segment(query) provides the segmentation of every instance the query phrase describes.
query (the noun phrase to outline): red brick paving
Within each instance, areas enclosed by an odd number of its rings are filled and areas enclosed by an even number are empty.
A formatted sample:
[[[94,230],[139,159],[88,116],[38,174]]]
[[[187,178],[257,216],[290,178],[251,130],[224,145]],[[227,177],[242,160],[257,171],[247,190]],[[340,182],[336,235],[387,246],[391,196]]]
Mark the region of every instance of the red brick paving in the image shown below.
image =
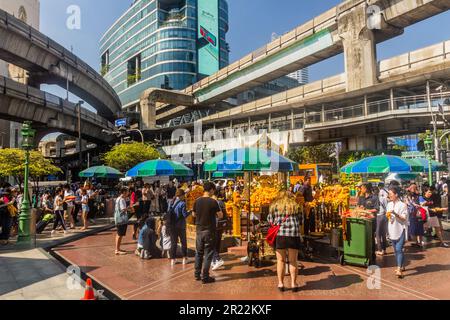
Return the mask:
[[[450,299],[450,250],[435,245],[424,251],[419,251],[408,246],[406,250],[407,268],[404,279],[400,280],[394,276],[395,260],[392,253],[376,262],[381,266],[381,290],[368,290],[366,269],[353,266],[341,266],[334,261],[318,258],[313,262],[302,262],[306,268],[300,271],[299,282],[302,291],[295,293],[291,292],[279,293],[277,287],[275,264],[256,269],[248,266],[237,257],[229,255],[224,256],[226,261],[224,269],[211,273],[217,279],[215,284],[203,285],[193,279],[193,263],[184,266],[179,264],[172,268],[167,259],[141,260],[133,254],[136,246],[129,231],[122,247],[130,253],[124,256],[114,256],[114,242],[115,230],[107,231],[55,248],[54,251],[70,262],[79,265],[84,272],[123,299],[144,300],[237,300],[244,299],[257,300],[290,299],[384,299],[392,300],[417,299]],[[285,277],[285,285],[289,287],[289,278]]]

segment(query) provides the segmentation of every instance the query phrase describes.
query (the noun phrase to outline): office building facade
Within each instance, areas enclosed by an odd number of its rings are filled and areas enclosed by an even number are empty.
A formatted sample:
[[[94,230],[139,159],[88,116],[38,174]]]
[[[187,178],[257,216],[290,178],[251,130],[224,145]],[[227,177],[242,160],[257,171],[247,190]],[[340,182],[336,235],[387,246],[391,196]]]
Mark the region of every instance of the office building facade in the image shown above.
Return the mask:
[[[132,111],[137,106],[142,92],[150,88],[160,88],[174,90],[180,90],[194,83],[228,65],[229,53],[226,35],[228,28],[228,6],[226,0],[135,0],[130,8],[109,28],[100,40],[101,66],[101,72],[118,94],[122,102],[124,108]]]
[[[288,75],[286,75],[290,78],[297,80],[298,83],[303,85],[309,83],[309,70],[308,68],[304,68],[304,69],[299,70],[292,73]]]

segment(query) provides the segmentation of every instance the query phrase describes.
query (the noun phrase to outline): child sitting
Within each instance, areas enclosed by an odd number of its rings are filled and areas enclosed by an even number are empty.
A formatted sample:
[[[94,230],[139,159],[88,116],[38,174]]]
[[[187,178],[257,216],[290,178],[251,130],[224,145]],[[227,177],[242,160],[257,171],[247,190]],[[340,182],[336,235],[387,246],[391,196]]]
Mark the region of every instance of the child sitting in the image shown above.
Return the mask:
[[[156,243],[158,238],[155,229],[155,217],[149,217],[145,222],[144,226],[142,228],[139,233],[138,242],[137,248],[135,252],[141,259],[146,259],[157,258],[161,257],[161,251],[157,248]]]

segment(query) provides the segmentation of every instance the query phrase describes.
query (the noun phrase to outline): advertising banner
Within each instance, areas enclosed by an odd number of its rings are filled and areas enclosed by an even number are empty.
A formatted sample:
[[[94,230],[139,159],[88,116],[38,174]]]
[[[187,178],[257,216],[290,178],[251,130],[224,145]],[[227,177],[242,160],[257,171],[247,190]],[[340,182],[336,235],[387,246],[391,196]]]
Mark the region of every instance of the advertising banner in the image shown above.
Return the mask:
[[[218,0],[198,0],[198,44],[199,48],[198,53],[198,59],[199,61],[198,70],[201,75],[209,76],[219,70],[219,15]]]

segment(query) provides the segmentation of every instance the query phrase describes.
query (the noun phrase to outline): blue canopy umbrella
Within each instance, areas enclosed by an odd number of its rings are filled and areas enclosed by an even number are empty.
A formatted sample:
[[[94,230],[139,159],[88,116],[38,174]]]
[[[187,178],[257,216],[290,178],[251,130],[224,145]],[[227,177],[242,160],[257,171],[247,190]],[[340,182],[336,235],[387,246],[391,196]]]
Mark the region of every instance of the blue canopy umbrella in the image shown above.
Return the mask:
[[[410,164],[406,161],[400,157],[396,156],[388,155],[381,155],[379,156],[375,156],[369,157],[348,165],[345,170],[341,169],[341,172],[348,173],[352,173],[367,174],[374,173],[374,174],[395,172],[400,173],[409,173],[414,171]]]
[[[205,163],[204,168],[205,171],[261,171],[284,172],[293,171],[296,163],[282,156],[278,153],[272,150],[249,147],[250,148],[244,148],[236,149],[224,152],[209,160]]]
[[[178,162],[167,160],[163,160],[160,159],[156,160],[151,160],[143,162],[130,169],[126,174],[127,177],[140,177],[163,176],[169,176],[184,177],[193,176],[193,171],[189,168]]]

